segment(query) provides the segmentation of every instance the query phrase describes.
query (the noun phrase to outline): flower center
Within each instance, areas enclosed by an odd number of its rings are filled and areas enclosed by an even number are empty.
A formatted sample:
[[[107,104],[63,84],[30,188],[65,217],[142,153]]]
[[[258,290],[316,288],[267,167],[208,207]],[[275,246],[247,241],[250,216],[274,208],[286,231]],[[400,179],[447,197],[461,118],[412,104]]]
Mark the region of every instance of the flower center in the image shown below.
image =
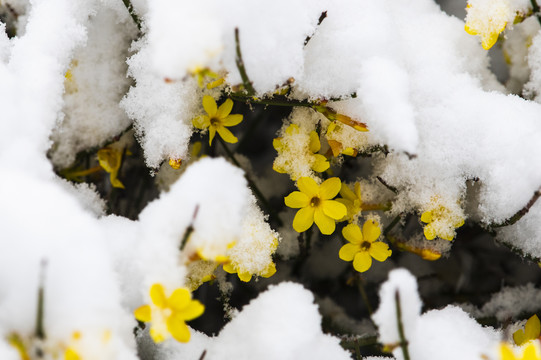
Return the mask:
[[[364,251],[368,251],[370,249],[371,245],[371,243],[367,241],[363,241],[361,244],[361,249]]]
[[[210,124],[215,127],[219,125],[220,123],[220,119],[216,117],[211,117],[210,120]]]
[[[314,196],[311,200],[310,202],[310,206],[315,207],[317,207],[320,203],[320,198],[316,196]]]
[[[162,310],[162,312],[165,318],[169,318],[172,314],[172,310],[170,308],[166,308]]]

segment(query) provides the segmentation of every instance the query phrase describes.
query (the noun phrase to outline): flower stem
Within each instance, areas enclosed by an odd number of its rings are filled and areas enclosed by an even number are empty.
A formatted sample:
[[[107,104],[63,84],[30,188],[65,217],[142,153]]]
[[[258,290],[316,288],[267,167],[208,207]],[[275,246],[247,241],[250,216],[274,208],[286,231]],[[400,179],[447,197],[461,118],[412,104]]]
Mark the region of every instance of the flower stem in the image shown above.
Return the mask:
[[[408,348],[408,343],[405,337],[403,325],[402,320],[402,314],[400,300],[400,295],[398,289],[395,293],[396,306],[396,310],[398,330],[399,335],[400,339],[400,347],[401,345],[404,360],[410,360],[410,358]]]
[[[327,11],[323,11],[325,12],[322,12],[318,20],[318,22],[316,26],[316,28],[320,26],[323,21],[327,16]],[[304,42],[304,46],[306,46],[313,36],[314,34],[307,36]]]
[[[518,221],[525,215],[529,212],[530,208],[534,205],[541,195],[541,188],[534,192],[534,193],[532,197],[527,204],[510,218],[500,223],[489,226],[492,228],[496,228],[503,227],[515,224]]]
[[[122,0],[132,19],[140,32],[142,28],[141,23],[141,22],[138,16],[135,12],[133,6],[133,5],[130,0]]]
[[[45,270],[47,263],[45,259],[43,259],[40,264],[40,276],[38,294],[38,298],[36,319],[36,323],[35,336],[39,339],[44,340],[46,336],[44,328],[44,290],[45,274]]]
[[[194,230],[193,224],[197,216],[199,209],[199,205],[197,204],[194,210],[192,217],[192,219],[184,234],[181,243],[180,248],[181,252],[184,248],[187,242]]]
[[[248,96],[253,96],[255,93],[255,89],[254,89],[250,80],[247,74],[242,56],[240,45],[239,34],[239,29],[235,27],[235,32],[236,54],[236,64],[242,79],[244,87],[246,91]]]

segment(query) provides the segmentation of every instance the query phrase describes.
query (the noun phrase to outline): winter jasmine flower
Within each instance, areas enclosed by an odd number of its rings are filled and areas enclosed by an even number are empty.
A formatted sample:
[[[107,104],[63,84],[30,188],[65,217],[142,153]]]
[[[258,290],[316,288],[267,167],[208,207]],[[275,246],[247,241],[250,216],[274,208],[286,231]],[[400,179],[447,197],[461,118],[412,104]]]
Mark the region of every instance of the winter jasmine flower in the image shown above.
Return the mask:
[[[205,95],[203,99],[203,106],[208,115],[202,115],[197,117],[192,120],[192,124],[197,128],[203,130],[209,128],[209,145],[212,145],[212,141],[217,131],[223,140],[229,143],[236,143],[238,140],[227,127],[238,125],[243,119],[243,115],[237,114],[230,114],[233,106],[233,100],[227,99],[218,109],[216,102],[212,96]]]
[[[150,297],[152,301],[152,305],[144,305],[135,310],[134,313],[136,319],[143,322],[152,322],[150,330],[150,334],[153,340],[157,343],[164,341],[171,335],[175,339],[180,342],[187,342],[191,339],[189,329],[185,322],[199,317],[204,311],[204,306],[197,300],[193,300],[190,291],[185,288],[178,288],[167,298],[162,284],[156,283],[150,288]]]
[[[373,257],[376,261],[384,262],[392,253],[387,244],[376,241],[382,233],[379,224],[373,220],[367,220],[363,226],[362,232],[358,225],[354,224],[347,225],[342,231],[343,236],[350,242],[343,245],[339,252],[340,259],[347,261],[353,261],[354,268],[359,272],[367,271],[371,266]]]
[[[302,177],[297,181],[297,185],[300,191],[294,191],[285,198],[285,203],[288,207],[300,209],[295,216],[293,222],[293,228],[298,232],[306,231],[315,222],[322,234],[329,235],[333,233],[335,229],[335,221],[344,217],[347,213],[346,206],[337,201],[331,200],[339,193],[341,186],[341,182],[339,178],[335,177],[329,179],[318,185],[312,178],[306,177]]]
[[[504,343],[500,346],[500,360],[541,360],[541,356],[535,342],[530,342],[528,346],[521,350],[521,355],[517,356],[511,345]]]
[[[541,324],[539,319],[536,314],[528,319],[525,325],[524,330],[520,329],[513,333],[513,338],[516,345],[520,346],[531,340],[539,338],[541,331]]]
[[[500,33],[505,29],[510,17],[513,13],[510,8],[509,4],[507,0],[499,0],[481,1],[469,0],[467,7],[467,14],[465,26],[465,30],[468,34],[480,36],[483,49],[487,50],[491,48],[496,42]]]
[[[362,204],[360,183],[357,181],[354,185],[354,189],[352,191],[347,184],[343,183],[342,184],[340,192],[341,198],[335,199],[345,205],[347,209],[347,213],[346,218],[351,222],[362,210]]]
[[[434,207],[422,213],[421,217],[421,221],[427,224],[424,228],[424,234],[427,240],[432,240],[437,237],[450,241],[454,240],[455,232],[455,228],[458,228],[464,225],[464,218],[454,213],[449,209],[442,205],[434,204]],[[433,199],[433,203],[438,201]]]
[[[98,160],[100,165],[104,170],[110,174],[110,180],[113,187],[120,188],[124,189],[125,188],[121,181],[118,178],[118,172],[122,163],[123,157],[125,153],[125,150],[112,147],[106,147],[99,150],[97,153]]]

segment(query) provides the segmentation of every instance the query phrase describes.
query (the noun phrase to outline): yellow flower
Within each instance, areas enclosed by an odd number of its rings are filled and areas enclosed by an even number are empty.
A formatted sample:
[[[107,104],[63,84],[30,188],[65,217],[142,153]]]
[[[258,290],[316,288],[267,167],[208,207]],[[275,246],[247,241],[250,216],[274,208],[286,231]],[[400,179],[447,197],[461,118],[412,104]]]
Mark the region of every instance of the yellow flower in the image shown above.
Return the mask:
[[[507,0],[492,0],[489,2],[484,2],[488,5],[482,6],[476,6],[472,0],[469,0],[467,7],[467,14],[465,26],[465,31],[471,35],[480,35],[483,49],[487,50],[491,48],[496,42],[500,33],[505,29],[509,19],[509,15],[511,11]]]
[[[372,266],[372,258],[381,262],[385,261],[392,253],[387,244],[376,240],[380,237],[381,231],[379,224],[373,220],[367,220],[363,226],[362,232],[358,225],[354,224],[350,224],[343,228],[342,234],[349,242],[341,247],[339,254],[340,259],[347,261],[353,261],[353,267],[359,272],[367,271]]]
[[[197,67],[191,72],[192,76],[196,77],[197,81],[199,87],[202,88],[206,77],[214,80],[210,82],[206,85],[207,89],[212,89],[224,83],[226,79],[220,78],[218,74],[214,72],[207,68]]]
[[[354,190],[352,191],[349,186],[344,183],[342,183],[340,194],[343,197],[336,199],[347,207],[347,214],[346,216],[349,221],[353,221],[354,217],[359,214],[362,210],[362,204],[360,183],[357,181],[354,185]]]
[[[338,193],[341,187],[341,182],[339,178],[335,177],[329,179],[318,185],[312,178],[306,177],[301,177],[297,182],[297,186],[300,191],[294,191],[285,198],[285,203],[288,207],[300,209],[295,216],[293,222],[293,228],[298,232],[306,231],[315,222],[322,234],[329,235],[333,233],[335,229],[335,221],[344,217],[347,213],[346,207],[338,201],[332,200]]]
[[[536,314],[528,319],[525,325],[525,330],[520,329],[513,333],[513,338],[516,345],[520,346],[531,340],[539,338],[541,331],[541,324],[539,319]]]
[[[170,158],[168,163],[172,169],[176,170],[180,169],[180,168],[182,164],[182,159],[178,158],[179,159],[171,158]]]
[[[150,330],[150,334],[153,340],[157,343],[164,341],[171,334],[178,342],[187,342],[191,339],[189,329],[185,322],[199,317],[204,311],[204,306],[197,300],[192,300],[190,291],[185,288],[177,288],[167,299],[163,286],[157,282],[150,288],[150,297],[152,301],[153,305],[144,305],[135,310],[134,313],[136,319],[143,322],[152,322]]]
[[[125,150],[111,147],[106,147],[99,150],[97,153],[98,160],[100,165],[104,170],[110,174],[110,179],[112,186],[116,188],[120,188],[124,189],[124,186],[121,181],[117,178],[119,170],[121,166],[125,152]]]
[[[517,356],[515,352],[512,347],[508,344],[503,343],[500,347],[500,356],[501,360],[541,360],[541,357],[537,348],[534,342],[530,342],[528,346],[524,349],[521,355]]]
[[[424,228],[424,234],[427,240],[433,240],[436,236],[449,241],[454,240],[455,232],[455,228],[458,228],[464,225],[464,219],[454,214],[447,208],[443,206],[438,206],[430,210],[423,212],[421,216],[421,221],[428,224]]]
[[[333,156],[336,157],[342,154],[354,157],[357,156],[358,151],[351,147],[345,147],[341,141],[334,139],[335,135],[336,135],[342,131],[342,127],[336,121],[332,121],[329,125],[327,129],[326,135],[329,146]]]
[[[197,117],[192,120],[194,127],[201,129],[209,129],[209,145],[212,145],[212,141],[217,131],[223,140],[229,143],[236,143],[238,140],[230,131],[227,127],[234,126],[240,123],[243,119],[243,115],[237,114],[230,114],[233,106],[233,101],[229,98],[218,108],[216,103],[213,97],[205,95],[202,103],[207,115],[202,115]]]
[[[245,282],[249,282],[253,275],[249,272],[240,270],[239,265],[230,262],[223,265],[223,269],[228,273],[232,274],[236,273],[241,281]],[[265,278],[270,277],[276,273],[276,267],[274,263],[270,263],[268,267],[265,272],[260,275]]]
[[[322,172],[327,170],[330,166],[328,159],[323,155],[317,153],[321,147],[320,139],[316,131],[311,131],[309,135],[308,150],[307,154],[310,159],[310,165],[311,169],[317,172]],[[278,153],[280,155],[287,152],[292,152],[295,157],[299,157],[300,154],[296,153],[296,149],[290,149],[285,143],[283,138],[280,137],[273,140],[273,146]],[[298,125],[294,124],[290,124],[285,131],[285,136],[288,137],[300,134],[300,129]],[[291,165],[287,163],[281,165],[280,166],[276,160],[273,165],[273,169],[277,172],[286,174],[288,169]]]

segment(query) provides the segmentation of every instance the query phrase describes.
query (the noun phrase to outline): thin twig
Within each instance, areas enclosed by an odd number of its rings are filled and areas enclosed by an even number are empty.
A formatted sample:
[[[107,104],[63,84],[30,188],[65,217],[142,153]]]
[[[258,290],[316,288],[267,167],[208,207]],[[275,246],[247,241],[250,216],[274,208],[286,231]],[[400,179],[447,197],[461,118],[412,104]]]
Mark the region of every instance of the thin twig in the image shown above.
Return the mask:
[[[387,236],[387,234],[393,229],[396,224],[398,224],[401,219],[401,214],[400,214],[396,216],[388,226],[384,229],[383,234],[386,238]]]
[[[393,192],[393,193],[398,194],[398,192],[397,188],[390,185],[382,178],[380,176],[376,176],[377,180],[388,189]]]
[[[122,0],[131,17],[136,25],[139,31],[142,29],[141,22],[133,7],[133,5],[130,0]]]
[[[541,195],[541,189],[537,189],[539,190],[535,191],[532,197],[525,206],[516,213],[510,218],[506,220],[501,223],[490,226],[492,228],[496,228],[508,226],[515,224],[518,221],[529,212],[530,208],[534,205]]]
[[[184,234],[181,243],[180,248],[181,252],[184,248],[190,236],[193,232],[194,230],[194,226],[193,226],[197,216],[199,209],[199,204],[197,204],[194,210],[192,217],[192,219]]]
[[[235,28],[236,55],[236,64],[240,74],[243,82],[244,88],[249,96],[253,96],[255,94],[255,90],[247,74],[242,56],[240,45],[239,34],[239,29]]]
[[[358,279],[357,283],[361,296],[362,297],[364,301],[371,319],[373,313],[373,309],[369,301],[364,285],[364,281],[361,275],[359,274],[357,278]]]
[[[405,337],[404,329],[402,319],[402,314],[400,300],[400,295],[398,289],[395,293],[396,309],[398,328],[399,335],[400,339],[400,345],[402,349],[404,360],[410,360],[410,358],[408,348],[408,343]]]
[[[44,340],[46,336],[44,328],[44,296],[45,272],[47,264],[47,260],[43,259],[40,264],[40,274],[38,294],[37,310],[36,319],[36,323],[35,336],[39,339]]]
[[[327,16],[327,11],[323,11],[325,12],[322,12],[318,20],[318,22],[316,26],[316,28],[320,26],[323,21]],[[314,34],[311,35],[306,37],[305,41],[304,42],[304,46],[306,46],[313,36]]]

